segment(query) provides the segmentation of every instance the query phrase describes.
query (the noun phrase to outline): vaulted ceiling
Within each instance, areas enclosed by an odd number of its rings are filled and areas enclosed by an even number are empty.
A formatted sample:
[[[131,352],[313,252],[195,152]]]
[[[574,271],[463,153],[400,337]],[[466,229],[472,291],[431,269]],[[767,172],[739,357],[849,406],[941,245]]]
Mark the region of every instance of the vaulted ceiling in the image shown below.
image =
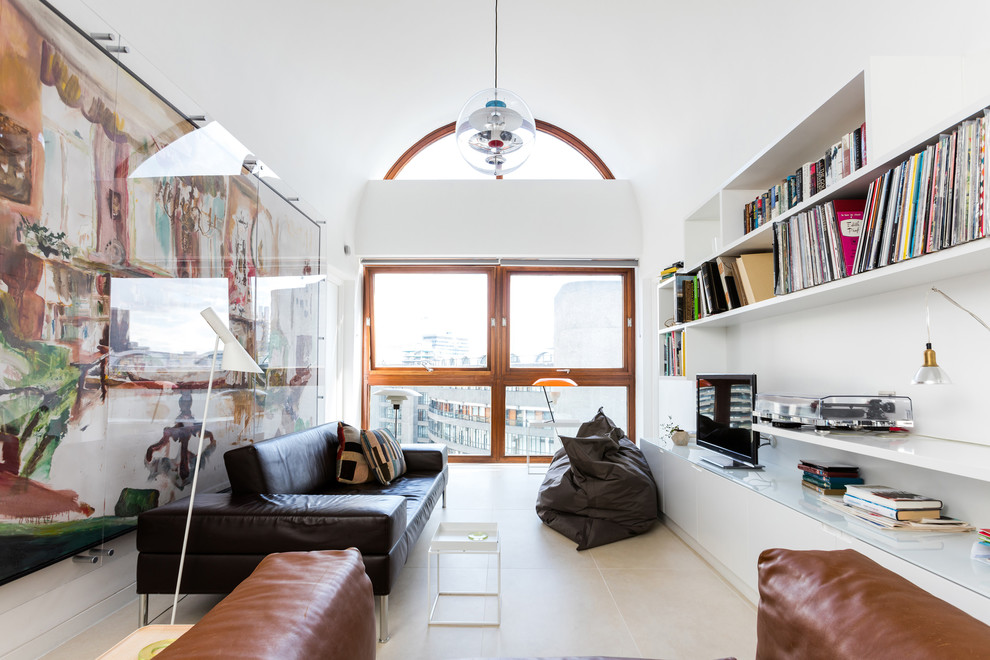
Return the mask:
[[[933,4],[920,0],[842,0],[805,3],[792,0],[501,0],[499,7],[499,84],[522,95],[537,117],[571,131],[595,149],[617,177],[633,181],[645,223],[675,221],[701,204],[729,175],[867,65],[870,55],[957,54],[986,48],[977,31],[964,27],[990,24],[990,2],[954,0],[938,3],[938,18],[947,22],[942,30],[933,21]],[[492,84],[494,0],[280,0],[161,0],[153,3],[130,0],[54,0],[54,5],[87,31],[113,30],[133,51],[121,59],[188,114],[205,114],[222,122],[330,223],[353,224],[364,181],[381,177],[402,151],[429,131],[455,119],[462,104],[473,93]]]

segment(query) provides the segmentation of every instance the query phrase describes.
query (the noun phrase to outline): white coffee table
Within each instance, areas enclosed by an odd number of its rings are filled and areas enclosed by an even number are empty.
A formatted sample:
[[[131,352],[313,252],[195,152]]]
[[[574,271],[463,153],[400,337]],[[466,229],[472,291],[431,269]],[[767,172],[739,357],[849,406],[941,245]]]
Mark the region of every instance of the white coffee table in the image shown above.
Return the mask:
[[[428,554],[428,625],[459,626],[499,626],[501,615],[501,570],[500,539],[497,523],[463,523],[441,522],[430,543]],[[497,581],[496,591],[443,591],[441,584],[441,556],[445,554],[495,555],[496,559]],[[476,620],[435,619],[437,606],[442,596],[459,596],[496,597],[496,621]],[[436,595],[434,596],[432,587],[433,583],[432,576],[434,555],[436,558]]]

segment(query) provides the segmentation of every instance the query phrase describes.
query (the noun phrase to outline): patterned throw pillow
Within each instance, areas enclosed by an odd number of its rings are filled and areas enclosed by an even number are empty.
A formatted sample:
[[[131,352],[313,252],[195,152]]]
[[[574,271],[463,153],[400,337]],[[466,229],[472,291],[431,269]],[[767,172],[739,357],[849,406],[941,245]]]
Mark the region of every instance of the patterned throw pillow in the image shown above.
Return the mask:
[[[365,457],[369,465],[379,482],[386,485],[406,472],[406,464],[400,445],[387,429],[378,429],[372,431],[362,430],[360,434]]]
[[[358,484],[365,483],[374,479],[364,454],[361,439],[362,432],[358,429],[340,421],[337,432],[338,444],[336,467],[336,475],[338,482],[346,484]]]

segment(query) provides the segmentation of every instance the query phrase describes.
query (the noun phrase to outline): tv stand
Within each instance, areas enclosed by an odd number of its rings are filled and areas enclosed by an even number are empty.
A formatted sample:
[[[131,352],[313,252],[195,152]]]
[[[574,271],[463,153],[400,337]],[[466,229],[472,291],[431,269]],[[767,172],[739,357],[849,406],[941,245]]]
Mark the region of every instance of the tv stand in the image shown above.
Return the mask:
[[[704,455],[699,458],[700,461],[714,465],[724,469],[755,470],[763,470],[764,466],[759,464],[751,464],[736,460],[732,458],[715,454],[710,455]]]

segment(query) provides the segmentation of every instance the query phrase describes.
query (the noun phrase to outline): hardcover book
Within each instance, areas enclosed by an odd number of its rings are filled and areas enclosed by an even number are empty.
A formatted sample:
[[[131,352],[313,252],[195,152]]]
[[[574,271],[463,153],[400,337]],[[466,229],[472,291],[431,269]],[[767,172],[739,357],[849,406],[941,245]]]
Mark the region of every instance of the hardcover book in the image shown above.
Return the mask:
[[[857,497],[852,491],[855,486],[847,486],[845,495],[843,497],[844,502],[853,506],[897,520],[918,520],[936,518],[940,517],[940,511],[941,507],[936,508],[916,509],[899,509],[890,507]]]
[[[908,510],[941,509],[943,504],[940,500],[882,485],[850,485],[847,493],[860,499],[898,510]]]

